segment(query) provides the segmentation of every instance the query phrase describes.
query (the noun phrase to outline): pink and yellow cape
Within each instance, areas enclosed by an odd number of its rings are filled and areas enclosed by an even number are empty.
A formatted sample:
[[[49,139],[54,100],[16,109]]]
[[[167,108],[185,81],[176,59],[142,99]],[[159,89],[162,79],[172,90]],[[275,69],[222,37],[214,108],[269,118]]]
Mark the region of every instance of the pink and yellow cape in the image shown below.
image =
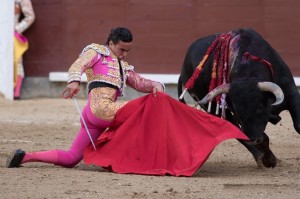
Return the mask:
[[[15,31],[14,38],[14,87],[16,84],[18,72],[18,63],[20,59],[26,51],[28,49],[29,45],[28,41],[26,37],[16,32]]]

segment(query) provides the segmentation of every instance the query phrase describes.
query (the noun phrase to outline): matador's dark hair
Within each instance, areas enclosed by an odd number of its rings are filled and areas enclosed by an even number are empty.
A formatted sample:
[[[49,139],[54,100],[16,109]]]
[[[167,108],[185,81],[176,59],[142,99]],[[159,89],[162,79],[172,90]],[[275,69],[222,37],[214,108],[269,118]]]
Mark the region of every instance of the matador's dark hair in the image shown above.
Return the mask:
[[[111,31],[107,40],[106,44],[108,45],[111,40],[114,44],[116,44],[120,41],[125,42],[132,42],[133,38],[131,31],[129,29],[122,27],[118,27],[116,28],[111,30]]]

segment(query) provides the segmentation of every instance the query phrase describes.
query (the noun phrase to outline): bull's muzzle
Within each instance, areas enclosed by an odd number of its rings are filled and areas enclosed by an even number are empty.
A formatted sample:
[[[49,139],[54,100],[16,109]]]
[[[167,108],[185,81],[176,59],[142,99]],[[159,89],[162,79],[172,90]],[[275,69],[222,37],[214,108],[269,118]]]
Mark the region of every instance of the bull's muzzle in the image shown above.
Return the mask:
[[[255,139],[251,139],[250,141],[246,141],[247,144],[250,145],[257,145],[262,143],[263,141],[263,136],[260,137]]]

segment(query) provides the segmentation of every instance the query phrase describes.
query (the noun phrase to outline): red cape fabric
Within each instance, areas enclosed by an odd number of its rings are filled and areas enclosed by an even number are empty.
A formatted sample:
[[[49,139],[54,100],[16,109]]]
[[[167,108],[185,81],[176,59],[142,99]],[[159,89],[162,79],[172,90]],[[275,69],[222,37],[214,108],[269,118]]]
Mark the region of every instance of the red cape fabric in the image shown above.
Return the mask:
[[[201,111],[195,109],[178,101],[163,93],[158,92],[156,97],[152,94],[147,95],[134,100],[128,103],[117,112],[115,119],[111,127],[101,135],[95,143],[97,151],[89,144],[84,153],[84,162],[88,165],[93,164],[113,171],[117,173],[127,173],[153,175],[192,176],[204,163],[217,145],[224,140],[231,138],[248,139],[240,130],[230,123],[225,120]]]

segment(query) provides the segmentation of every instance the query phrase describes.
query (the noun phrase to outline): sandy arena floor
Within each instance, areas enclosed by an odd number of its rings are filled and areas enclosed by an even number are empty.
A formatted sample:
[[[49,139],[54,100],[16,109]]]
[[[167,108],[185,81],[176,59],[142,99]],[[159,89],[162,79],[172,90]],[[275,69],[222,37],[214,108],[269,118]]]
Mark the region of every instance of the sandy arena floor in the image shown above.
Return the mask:
[[[48,198],[69,198],[73,199],[86,198],[116,198],[120,199],[139,198],[174,198],[178,199],[203,198],[219,199],[243,198],[296,199],[300,198],[300,136],[294,129],[288,111],[281,114],[283,120],[276,126],[270,124],[266,131],[271,141],[271,148],[280,161],[275,169],[259,169],[249,152],[235,140],[227,140],[216,147],[208,160],[193,177],[148,176],[138,175],[118,174],[106,171],[100,168],[86,166],[82,163],[71,169],[40,163],[29,163],[20,168],[9,169],[5,167],[6,158],[15,148],[21,148],[27,151],[55,149],[68,149],[79,127],[79,116],[72,100],[56,99],[39,99],[23,100],[11,102],[0,97],[0,166],[0,198],[6,199],[35,198],[43,199]],[[86,100],[79,100],[79,104],[82,108]]]

